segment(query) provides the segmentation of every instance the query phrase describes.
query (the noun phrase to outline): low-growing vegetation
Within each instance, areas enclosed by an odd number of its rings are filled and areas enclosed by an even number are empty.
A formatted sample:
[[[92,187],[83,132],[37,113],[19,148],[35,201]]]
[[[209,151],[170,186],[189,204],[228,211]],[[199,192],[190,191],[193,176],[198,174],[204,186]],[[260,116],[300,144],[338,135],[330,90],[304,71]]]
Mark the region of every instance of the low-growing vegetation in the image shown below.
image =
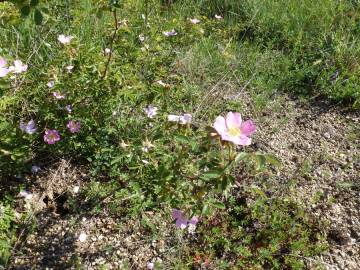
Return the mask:
[[[290,179],[282,174],[289,161],[261,147],[263,132],[275,117],[263,119],[266,114],[276,115],[283,110],[281,96],[287,95],[305,102],[320,99],[352,111],[360,106],[359,40],[360,26],[360,4],[356,1],[305,1],[231,0],[163,1],[153,0],[95,1],[87,0],[65,1],[23,1],[0,2],[0,195],[0,264],[9,269],[60,267],[68,269],[311,269],[325,267],[316,258],[329,248],[325,230],[329,225],[325,219],[309,210],[307,198],[299,198],[295,178],[311,178],[311,161],[304,160]],[[100,249],[90,244],[94,238],[84,230],[97,218],[109,218],[117,224],[110,234],[124,236],[140,248],[143,243],[158,241],[164,245],[155,255],[150,255],[151,246],[135,259],[126,241],[118,247],[109,238]],[[46,227],[56,230],[53,225],[62,223],[65,242],[49,255],[38,255],[55,248],[54,242],[35,240]],[[278,125],[268,133],[275,134],[289,123],[289,118],[283,117]],[[102,252],[108,263],[93,262],[89,259]],[[355,127],[349,133],[355,146],[359,132]],[[311,205],[333,202],[324,195]],[[357,168],[352,158],[346,168]]]

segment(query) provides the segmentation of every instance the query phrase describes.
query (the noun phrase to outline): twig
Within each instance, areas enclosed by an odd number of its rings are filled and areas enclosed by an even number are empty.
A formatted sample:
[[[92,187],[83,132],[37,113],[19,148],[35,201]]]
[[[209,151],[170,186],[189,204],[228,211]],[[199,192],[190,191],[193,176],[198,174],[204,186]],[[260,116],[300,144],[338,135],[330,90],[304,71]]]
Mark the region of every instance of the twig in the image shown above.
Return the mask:
[[[107,73],[107,71],[109,67],[112,57],[113,53],[113,44],[117,34],[119,27],[117,15],[117,12],[115,8],[112,13],[113,13],[114,23],[115,29],[110,41],[110,50],[109,54],[105,68],[104,72],[101,78],[102,79],[104,79]]]

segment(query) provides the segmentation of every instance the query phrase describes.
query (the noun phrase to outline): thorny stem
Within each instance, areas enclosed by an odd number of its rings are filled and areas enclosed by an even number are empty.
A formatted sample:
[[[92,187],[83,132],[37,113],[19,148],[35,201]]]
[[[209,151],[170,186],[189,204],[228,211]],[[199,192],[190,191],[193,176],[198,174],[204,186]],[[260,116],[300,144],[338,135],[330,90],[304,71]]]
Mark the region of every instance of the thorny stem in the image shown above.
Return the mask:
[[[101,78],[102,79],[104,79],[107,73],[107,71],[109,67],[112,57],[113,53],[113,44],[117,34],[119,27],[117,15],[117,12],[115,8],[112,13],[113,13],[114,22],[114,26],[115,28],[112,36],[110,40],[110,50],[109,54],[105,68],[105,69]]]

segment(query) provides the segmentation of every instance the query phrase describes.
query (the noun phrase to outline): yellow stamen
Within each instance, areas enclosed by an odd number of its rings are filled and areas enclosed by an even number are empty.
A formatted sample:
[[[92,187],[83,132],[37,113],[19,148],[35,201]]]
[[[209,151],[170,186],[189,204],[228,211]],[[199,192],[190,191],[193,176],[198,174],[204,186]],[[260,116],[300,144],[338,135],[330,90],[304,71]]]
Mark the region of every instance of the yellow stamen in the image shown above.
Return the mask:
[[[230,135],[236,137],[234,136],[239,136],[241,135],[241,131],[240,128],[229,128],[228,132],[229,134]]]

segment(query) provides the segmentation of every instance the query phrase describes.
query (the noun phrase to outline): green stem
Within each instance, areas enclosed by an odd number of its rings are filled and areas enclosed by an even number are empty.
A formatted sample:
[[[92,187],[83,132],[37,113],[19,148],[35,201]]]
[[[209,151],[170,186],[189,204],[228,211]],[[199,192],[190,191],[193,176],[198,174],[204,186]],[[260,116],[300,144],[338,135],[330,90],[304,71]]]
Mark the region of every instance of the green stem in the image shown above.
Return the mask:
[[[220,137],[217,139],[219,139],[219,143],[221,148],[221,168],[224,168],[225,166],[225,152],[224,145],[223,145]]]

